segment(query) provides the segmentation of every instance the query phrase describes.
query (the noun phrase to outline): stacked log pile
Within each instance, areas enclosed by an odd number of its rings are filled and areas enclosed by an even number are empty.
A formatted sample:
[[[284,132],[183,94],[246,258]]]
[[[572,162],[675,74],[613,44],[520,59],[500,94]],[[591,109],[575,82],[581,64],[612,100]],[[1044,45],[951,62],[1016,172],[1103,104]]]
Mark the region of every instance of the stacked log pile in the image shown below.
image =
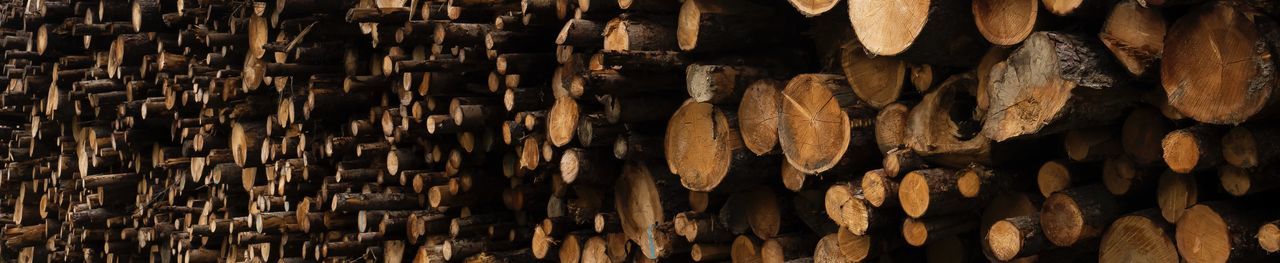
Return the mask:
[[[1045,261],[1162,262],[1264,262],[1280,260],[1280,213],[1266,202],[1280,196],[1280,130],[1270,124],[1277,115],[1278,4],[1253,0],[576,0],[0,0],[0,42],[4,64],[0,102],[0,259],[22,262],[677,262]]]

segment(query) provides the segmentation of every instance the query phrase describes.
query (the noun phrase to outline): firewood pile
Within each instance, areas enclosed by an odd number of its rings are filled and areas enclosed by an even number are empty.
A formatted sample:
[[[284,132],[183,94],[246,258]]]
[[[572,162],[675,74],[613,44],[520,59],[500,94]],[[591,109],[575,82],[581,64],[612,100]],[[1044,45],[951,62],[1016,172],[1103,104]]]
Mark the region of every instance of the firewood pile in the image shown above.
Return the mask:
[[[7,262],[685,262],[1083,262],[1276,262],[1280,256],[1280,126],[1273,125],[1280,112],[1280,3],[1264,0],[224,0],[0,0],[0,45],[4,66],[0,102],[0,260]]]

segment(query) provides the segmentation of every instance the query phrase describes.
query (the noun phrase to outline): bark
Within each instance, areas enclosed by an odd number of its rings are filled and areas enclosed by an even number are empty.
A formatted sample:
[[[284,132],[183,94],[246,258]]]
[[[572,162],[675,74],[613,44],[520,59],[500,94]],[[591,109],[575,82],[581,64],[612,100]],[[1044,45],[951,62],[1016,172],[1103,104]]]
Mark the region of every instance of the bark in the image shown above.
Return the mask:
[[[1124,87],[1125,81],[1114,64],[1103,55],[1099,45],[1079,36],[1052,32],[1033,34],[1022,47],[1013,52],[1003,66],[997,64],[991,73],[994,78],[989,92],[990,104],[982,134],[998,142],[1019,137],[1042,135],[1070,129],[1109,123],[1118,119],[1122,111],[1131,106],[1132,100],[1136,95]],[[1046,60],[1051,63],[1033,62]]]

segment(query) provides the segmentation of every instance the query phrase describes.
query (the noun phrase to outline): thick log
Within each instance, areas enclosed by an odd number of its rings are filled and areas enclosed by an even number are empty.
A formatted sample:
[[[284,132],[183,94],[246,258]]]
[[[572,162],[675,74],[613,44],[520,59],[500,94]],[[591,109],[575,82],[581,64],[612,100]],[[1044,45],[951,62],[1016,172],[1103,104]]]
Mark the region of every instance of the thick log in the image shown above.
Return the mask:
[[[668,166],[673,173],[680,175],[681,182],[686,188],[696,191],[734,191],[761,181],[769,175],[767,167],[776,167],[777,159],[758,156],[746,149],[739,131],[736,113],[719,109],[710,104],[690,101],[685,103],[672,117],[668,123],[664,148]]]
[[[676,184],[677,178],[664,169],[638,162],[628,162],[623,168],[621,176],[615,185],[615,208],[619,211],[622,227],[629,239],[638,244],[649,244],[641,248],[642,254],[649,258],[664,258],[680,251],[681,244],[688,245],[675,236],[655,228],[665,224],[670,225],[669,217],[673,216],[679,211],[689,210],[686,190]]]
[[[787,24],[781,17],[777,16],[772,8],[751,3],[731,2],[720,0],[695,0],[693,1],[684,1],[680,8],[676,33],[677,42],[681,50],[695,52],[745,50],[773,45],[784,39],[789,32],[785,31]],[[759,34],[775,36],[777,37],[752,37]]]
[[[1069,129],[1098,125],[1117,120],[1125,109],[1131,106],[1136,94],[1124,87],[1126,81],[1110,58],[1107,58],[1099,45],[1081,36],[1051,32],[1033,33],[1021,47],[1014,51],[1002,66],[998,63],[993,70],[989,93],[990,103],[983,129],[983,135],[997,141],[1004,141],[1013,138],[1048,134]]]
[[[977,62],[981,52],[986,46],[973,22],[973,14],[969,9],[965,2],[920,0],[916,1],[898,1],[886,2],[867,0],[853,0],[848,2],[848,16],[859,40],[870,53],[887,56],[895,56],[912,62],[945,66],[969,66]]]
[[[779,142],[788,162],[796,168],[805,173],[818,173],[834,168],[843,159],[850,159],[856,162],[867,162],[867,156],[861,152],[869,147],[856,146],[863,142],[870,143],[870,131],[873,112],[867,104],[856,98],[842,76],[824,74],[804,74],[793,78],[782,92],[782,112],[779,131]]]
[[[878,109],[883,108],[899,99],[907,82],[907,63],[893,57],[880,57],[869,55],[861,43],[853,40],[841,46],[840,64],[844,74],[855,94],[863,101]]]
[[[1180,254],[1188,262],[1218,262],[1247,260],[1275,260],[1275,255],[1265,253],[1263,249],[1258,242],[1258,227],[1276,215],[1273,211],[1243,208],[1238,204],[1218,201],[1202,203],[1187,208],[1186,214],[1176,223],[1176,243]]]
[[[1182,41],[1167,41],[1160,69],[1160,79],[1169,104],[1185,115],[1198,121],[1214,124],[1237,124],[1253,118],[1269,115],[1275,97],[1271,95],[1275,87],[1275,60],[1265,54],[1273,53],[1277,43],[1274,34],[1265,33],[1275,29],[1275,22],[1265,17],[1255,20],[1243,18],[1253,16],[1257,12],[1245,6],[1226,3],[1214,3],[1201,6],[1176,21],[1166,34],[1166,39],[1178,39]],[[1205,44],[1214,42],[1227,43],[1257,43],[1257,45],[1226,47],[1219,49],[1206,49]],[[1203,34],[1207,30],[1223,30],[1230,33],[1209,35]],[[1235,63],[1238,61],[1250,61],[1245,63]]]
[[[1112,222],[1099,245],[1099,262],[1130,262],[1134,261],[1155,262],[1179,262],[1180,258],[1173,239],[1174,231],[1174,226],[1164,221],[1155,208],[1132,213],[1121,217]]]
[[[1066,247],[1074,245],[1082,241],[1099,237],[1110,223],[1124,211],[1116,199],[1101,185],[1090,185],[1057,192],[1046,199],[1040,215],[1040,224],[1047,239],[1055,245]]]
[[[1038,22],[1044,21],[1040,17],[1040,1],[1028,0],[974,0],[972,4],[973,15],[978,30],[987,40],[996,45],[1007,46],[1016,45],[1028,37],[1036,27]]]

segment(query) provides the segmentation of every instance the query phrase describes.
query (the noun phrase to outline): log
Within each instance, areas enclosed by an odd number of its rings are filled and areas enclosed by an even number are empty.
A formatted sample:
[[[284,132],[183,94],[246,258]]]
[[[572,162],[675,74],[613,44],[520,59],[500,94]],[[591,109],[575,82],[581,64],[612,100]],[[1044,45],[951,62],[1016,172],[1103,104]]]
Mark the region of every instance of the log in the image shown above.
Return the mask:
[[[1155,109],[1145,107],[1136,109],[1129,114],[1126,118],[1121,129],[1121,142],[1126,153],[1138,164],[1146,165],[1162,161],[1163,153],[1162,142],[1165,135],[1172,131],[1172,124]]]
[[[1099,262],[1127,262],[1134,261],[1157,262],[1179,262],[1180,258],[1172,236],[1174,232],[1174,226],[1160,218],[1158,210],[1148,209],[1132,213],[1121,217],[1115,220],[1103,235],[1099,248]]]
[[[995,142],[979,134],[980,129],[979,125],[985,121],[986,116],[976,116],[963,110],[976,104],[974,89],[976,82],[971,75],[962,75],[953,76],[923,98],[921,103],[912,107],[904,135],[904,143],[920,156],[935,162],[954,167],[959,167],[971,163],[990,164],[1000,161],[1001,153],[996,153]]]
[[[813,248],[816,244],[816,240],[810,237],[799,235],[787,235],[772,238],[764,242],[760,251],[762,262],[773,263],[790,262],[797,259],[811,257],[813,253]]]
[[[1219,127],[1199,125],[1173,131],[1167,134],[1162,141],[1163,158],[1171,170],[1178,173],[1189,173],[1193,171],[1209,169],[1223,163],[1223,153],[1221,139],[1226,130]]]
[[[805,173],[817,173],[832,169],[843,159],[851,159],[857,162],[866,162],[864,158],[869,157],[860,151],[868,148],[853,146],[857,142],[865,142],[870,139],[863,136],[870,136],[871,110],[865,103],[856,98],[840,76],[825,74],[803,74],[792,79],[782,93],[782,116],[780,120],[779,141],[787,160],[792,166]],[[856,151],[849,152],[850,147]]]
[[[1066,247],[1074,245],[1079,242],[1101,236],[1108,224],[1123,212],[1122,207],[1106,190],[1102,185],[1094,185],[1073,188],[1057,192],[1046,199],[1040,215],[1040,222],[1045,238],[1055,245]]]
[[[978,200],[966,198],[961,195],[956,184],[958,176],[956,170],[940,168],[919,170],[908,173],[902,180],[898,192],[898,199],[901,206],[908,216],[919,218],[934,215],[941,215],[958,212],[976,207]]]
[[[677,211],[688,210],[687,194],[682,194],[685,190],[675,184],[678,178],[662,169],[639,162],[629,162],[623,166],[622,174],[615,185],[615,207],[619,212],[623,230],[631,241],[641,244],[648,244],[640,250],[644,256],[650,258],[663,258],[680,252],[682,244],[688,246],[676,237],[654,228],[665,223],[669,223],[668,218],[675,215]]]
[[[947,216],[935,217],[915,219],[917,218],[909,218],[905,219],[902,225],[902,234],[906,242],[910,245],[920,247],[932,242],[960,233],[971,230],[976,227],[976,222],[968,218],[964,215],[951,215]]]
[[[1063,146],[1066,151],[1069,158],[1073,161],[1082,162],[1097,161],[1101,160],[1122,154],[1123,150],[1117,134],[1114,133],[1115,127],[1094,127],[1096,128],[1079,129],[1067,131],[1063,139]]]
[[[910,108],[907,104],[893,103],[882,108],[875,118],[875,141],[880,152],[887,152],[893,149],[906,146],[906,133],[909,129],[910,113]]]
[[[1046,162],[1042,164],[1037,172],[1036,181],[1040,194],[1044,197],[1050,197],[1053,193],[1074,187],[1084,185],[1090,182],[1096,181],[1093,175],[1097,173],[1095,167],[1074,164],[1064,160],[1055,160]]]
[[[664,146],[668,167],[674,173],[680,175],[681,183],[690,190],[707,192],[714,191],[734,191],[761,181],[769,175],[767,167],[777,167],[777,158],[759,157],[745,148],[738,130],[738,120],[735,112],[721,110],[708,103],[688,101],[677,110],[668,123]]]
[[[678,50],[677,41],[674,37],[676,29],[670,20],[665,21],[659,18],[640,15],[624,15],[611,20],[605,25],[603,50],[610,51],[659,51]]]
[[[856,41],[850,41],[840,47],[840,61],[843,72],[854,92],[861,100],[878,109],[882,109],[899,99],[907,82],[907,63],[893,57],[881,57],[870,55],[861,43]]]
[[[1040,225],[1040,219],[1035,216],[1018,216],[1004,219],[996,222],[987,232],[985,245],[995,258],[1004,261],[1009,261],[1017,258],[1034,256],[1047,247],[1046,239]]]
[[[1263,248],[1259,245],[1257,236],[1258,226],[1262,225],[1264,221],[1274,217],[1274,212],[1251,209],[1244,209],[1237,204],[1224,202],[1207,202],[1188,207],[1184,217],[1176,223],[1176,243],[1180,254],[1189,262],[1203,262],[1243,260],[1274,260],[1275,256],[1264,252]],[[1194,249],[1191,244],[1200,244]]]
[[[1240,196],[1267,191],[1280,186],[1280,181],[1275,180],[1276,169],[1269,166],[1253,169],[1246,169],[1228,165],[1220,167],[1218,171],[1219,179],[1224,190],[1229,194],[1233,196]]]
[[[882,170],[872,170],[865,173],[860,183],[860,187],[862,191],[863,197],[869,204],[875,207],[893,207],[897,205],[897,192],[899,188],[898,182],[891,178]],[[965,195],[965,186],[963,177],[959,181],[961,193]]]
[[[1255,126],[1236,126],[1228,130],[1221,140],[1222,156],[1226,163],[1239,168],[1255,168],[1266,165],[1280,157],[1280,152],[1275,151],[1274,140],[1277,131],[1272,128]]]
[[[1275,23],[1267,18],[1255,20],[1240,19],[1256,13],[1249,8],[1221,3],[1215,3],[1198,7],[1176,21],[1166,33],[1166,39],[1182,39],[1186,41],[1168,41],[1166,45],[1160,68],[1160,80],[1168,99],[1168,104],[1190,118],[1210,124],[1238,124],[1247,120],[1267,115],[1275,84],[1271,79],[1274,74],[1274,61],[1264,55],[1272,52],[1276,42],[1273,37],[1262,33],[1271,31]],[[1258,43],[1260,47],[1226,47],[1205,53],[1203,43],[1211,42]],[[1222,35],[1202,35],[1203,30],[1225,30],[1230,33]],[[1217,54],[1211,58],[1203,58],[1203,54]],[[1203,96],[1213,96],[1212,101],[1205,101]],[[1252,61],[1249,63],[1229,63],[1235,61]],[[1232,72],[1227,74],[1211,72]]]
[[[1026,39],[1036,27],[1038,23],[1043,23],[1040,17],[1040,1],[1028,0],[977,0],[972,2],[973,15],[978,31],[989,41],[995,45],[1006,46],[1016,45]]]
[[[978,57],[986,46],[973,22],[973,14],[963,2],[926,0],[885,2],[866,0],[854,0],[848,2],[848,16],[859,40],[870,53],[885,56],[894,56],[913,62],[943,66],[969,66],[978,61]]]
[[[861,235],[880,233],[874,231],[894,222],[900,215],[895,213],[899,210],[892,207],[875,207],[854,191],[853,186],[843,185],[834,185],[825,192],[824,203],[826,213],[829,217],[844,229],[854,234]]]
[[[678,23],[675,33],[680,50],[696,52],[747,50],[776,44],[787,37],[787,23],[775,14],[776,12],[771,8],[753,3],[729,2],[721,0],[697,0],[693,1],[684,1],[679,10]],[[751,37],[757,34],[773,35],[778,37]]]
[[[993,69],[989,94],[990,106],[982,131],[983,135],[997,141],[1004,141],[1013,138],[1048,134],[1065,130],[1108,123],[1118,119],[1122,111],[1130,107],[1136,95],[1124,87],[1126,80],[1097,44],[1081,36],[1053,32],[1033,33],[1021,47],[1014,51],[1002,66],[998,65]],[[1048,61],[1053,63],[1032,63],[1032,61]]]
[[[689,95],[694,101],[710,103],[719,105],[728,104],[742,100],[743,95],[750,86],[759,80],[769,77],[765,69],[748,66],[704,64],[693,64],[686,67],[686,85]]]
[[[1119,1],[1111,10],[1107,17],[1099,34],[1099,38],[1128,72],[1135,76],[1146,76],[1152,74],[1157,70],[1156,66],[1163,55],[1164,47],[1164,39],[1168,26],[1161,10],[1143,7],[1136,1]]]
[[[784,86],[781,82],[769,80],[762,80],[751,83],[743,94],[737,114],[744,145],[756,155],[765,155],[776,152],[778,143],[778,127],[781,107],[780,92]]]

